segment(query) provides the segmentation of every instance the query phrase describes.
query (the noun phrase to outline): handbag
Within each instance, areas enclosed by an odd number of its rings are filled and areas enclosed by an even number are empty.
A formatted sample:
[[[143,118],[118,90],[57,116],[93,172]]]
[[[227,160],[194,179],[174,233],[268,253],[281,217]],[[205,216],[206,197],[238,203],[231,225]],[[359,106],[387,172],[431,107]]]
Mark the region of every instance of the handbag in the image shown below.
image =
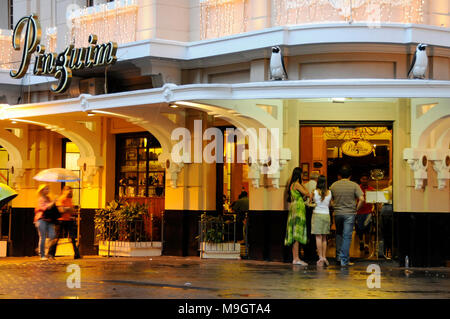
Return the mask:
[[[52,205],[50,208],[46,209],[43,213],[43,218],[46,219],[50,220],[51,223],[56,223],[59,218],[61,217],[61,214],[56,206],[57,205]]]

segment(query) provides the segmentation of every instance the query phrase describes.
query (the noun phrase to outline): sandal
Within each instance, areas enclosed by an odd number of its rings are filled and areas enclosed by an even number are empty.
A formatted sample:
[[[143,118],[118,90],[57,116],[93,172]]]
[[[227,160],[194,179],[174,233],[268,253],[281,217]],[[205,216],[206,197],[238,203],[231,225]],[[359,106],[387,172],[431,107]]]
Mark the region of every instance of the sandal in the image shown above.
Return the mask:
[[[293,264],[296,265],[308,266],[309,265],[305,262],[300,260],[296,261],[294,261]]]
[[[319,259],[316,264],[318,265],[316,266],[323,267],[324,263],[324,260],[320,259]]]

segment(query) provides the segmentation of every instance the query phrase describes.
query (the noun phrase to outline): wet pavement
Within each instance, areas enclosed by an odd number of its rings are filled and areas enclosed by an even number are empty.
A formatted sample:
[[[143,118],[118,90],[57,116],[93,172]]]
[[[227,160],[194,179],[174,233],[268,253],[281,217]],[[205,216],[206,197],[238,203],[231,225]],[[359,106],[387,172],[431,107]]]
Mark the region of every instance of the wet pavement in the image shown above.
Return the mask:
[[[305,267],[286,263],[245,260],[202,260],[197,257],[180,257],[112,258],[89,256],[79,260],[61,257],[53,261],[40,261],[38,257],[14,258],[0,258],[0,299],[33,299],[37,298],[62,299],[156,298],[169,299],[217,299],[234,298],[268,299],[377,298],[402,299],[407,298],[450,299],[450,268],[411,268],[406,271],[393,262],[369,261],[357,262],[354,266],[347,268],[336,266],[321,268],[312,265]],[[378,264],[382,267],[379,279],[380,287],[376,287],[376,273],[369,278],[369,282],[374,288],[368,288],[368,277],[372,275],[366,271],[369,264]],[[81,279],[77,288],[77,278]]]

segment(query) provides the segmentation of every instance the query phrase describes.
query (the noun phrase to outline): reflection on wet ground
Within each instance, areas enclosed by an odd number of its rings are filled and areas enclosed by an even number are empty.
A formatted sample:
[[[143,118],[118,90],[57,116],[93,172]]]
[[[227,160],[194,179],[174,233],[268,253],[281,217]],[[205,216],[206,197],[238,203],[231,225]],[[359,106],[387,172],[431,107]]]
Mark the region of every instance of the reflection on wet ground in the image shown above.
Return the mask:
[[[0,258],[0,298],[90,298],[209,298],[275,298],[280,299],[319,298],[450,298],[450,268],[411,268],[406,270],[391,262],[371,261],[357,262],[354,266],[347,268],[336,266],[321,268],[312,265],[305,267],[286,263],[245,260],[204,260],[194,257],[162,257],[146,258],[118,258],[88,257],[75,261],[68,258],[60,258],[55,261],[40,261],[37,257],[17,258]],[[369,288],[367,267],[372,263],[381,265],[380,288]],[[81,287],[70,289],[67,285],[68,276],[67,267],[72,264],[77,264],[80,268]]]

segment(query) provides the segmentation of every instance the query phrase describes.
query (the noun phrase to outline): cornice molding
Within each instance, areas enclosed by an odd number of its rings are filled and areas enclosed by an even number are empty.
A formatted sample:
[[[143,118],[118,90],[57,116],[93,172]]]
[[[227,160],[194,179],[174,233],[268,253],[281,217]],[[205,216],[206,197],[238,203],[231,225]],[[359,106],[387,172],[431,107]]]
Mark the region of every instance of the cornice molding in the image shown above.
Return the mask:
[[[289,99],[338,97],[357,98],[450,98],[450,81],[420,80],[365,79],[336,79],[334,80],[312,80],[256,82],[236,84],[204,84],[178,85],[172,84],[159,88],[92,96],[88,95],[82,95],[76,98],[31,104],[24,104],[13,106],[7,106],[3,108],[3,118],[24,118],[34,116],[80,112],[88,110],[99,110],[141,105],[150,105],[155,104],[158,108],[163,103],[182,101],[266,99]]]

